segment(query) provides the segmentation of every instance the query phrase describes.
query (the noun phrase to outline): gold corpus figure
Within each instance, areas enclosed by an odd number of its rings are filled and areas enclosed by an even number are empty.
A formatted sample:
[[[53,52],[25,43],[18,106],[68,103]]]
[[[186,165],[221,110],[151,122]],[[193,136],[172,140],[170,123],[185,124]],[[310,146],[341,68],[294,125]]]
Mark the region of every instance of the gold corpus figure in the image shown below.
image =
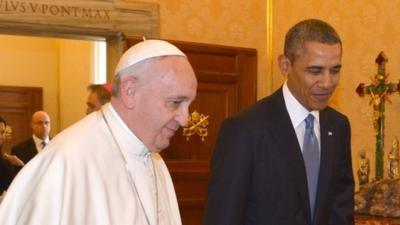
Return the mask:
[[[369,170],[370,164],[369,160],[366,156],[366,153],[363,149],[359,154],[359,166],[357,172],[360,186],[368,183],[369,181]]]
[[[390,179],[396,179],[400,177],[399,174],[399,141],[397,137],[393,140],[391,149],[388,155],[389,164],[389,168],[388,175]]]
[[[201,114],[196,111],[195,111],[190,115],[187,127],[183,128],[183,135],[186,136],[186,140],[189,141],[190,137],[191,136],[195,134],[196,134],[200,136],[202,141],[205,141],[205,137],[208,135],[208,131],[207,126],[209,125],[209,121],[208,120],[209,116]]]

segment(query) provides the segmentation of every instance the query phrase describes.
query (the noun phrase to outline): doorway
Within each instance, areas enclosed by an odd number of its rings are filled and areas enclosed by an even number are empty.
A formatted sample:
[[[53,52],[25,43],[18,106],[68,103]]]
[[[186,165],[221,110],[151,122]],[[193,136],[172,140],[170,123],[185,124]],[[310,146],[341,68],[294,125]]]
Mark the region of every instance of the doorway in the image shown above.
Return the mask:
[[[6,35],[0,35],[0,66],[2,69],[1,81],[0,85],[7,86],[34,87],[43,89],[43,109],[48,112],[52,120],[52,136],[82,118],[85,114],[85,105],[87,94],[87,86],[91,83],[106,82],[106,67],[105,63],[106,55],[106,41],[100,41],[67,39],[40,37]]]

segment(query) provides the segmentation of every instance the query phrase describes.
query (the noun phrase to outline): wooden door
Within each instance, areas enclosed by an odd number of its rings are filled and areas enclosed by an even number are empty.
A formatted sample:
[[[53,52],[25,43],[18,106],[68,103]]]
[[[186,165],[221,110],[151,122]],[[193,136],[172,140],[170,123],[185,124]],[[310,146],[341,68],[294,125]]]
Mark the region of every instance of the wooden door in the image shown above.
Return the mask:
[[[0,116],[4,118],[7,122],[7,124],[11,126],[13,130],[13,135],[11,145],[12,146],[25,140],[31,136],[32,134],[30,126],[31,118],[34,112],[42,109],[42,88],[36,87],[26,87],[4,86],[0,86]]]
[[[196,74],[198,81],[198,90],[196,99],[192,104],[190,108],[190,112],[196,111],[209,117],[208,135],[203,142],[200,137],[195,135],[186,140],[181,129],[177,132],[171,141],[170,147],[161,153],[170,171],[174,184],[178,199],[182,219],[184,225],[202,225],[208,179],[210,171],[209,170],[213,147],[216,141],[218,131],[222,122],[225,118],[234,114],[252,103],[256,102],[256,80],[257,58],[256,51],[252,49],[202,44],[171,41],[186,54]],[[139,41],[138,39],[127,39],[128,47],[133,45]]]

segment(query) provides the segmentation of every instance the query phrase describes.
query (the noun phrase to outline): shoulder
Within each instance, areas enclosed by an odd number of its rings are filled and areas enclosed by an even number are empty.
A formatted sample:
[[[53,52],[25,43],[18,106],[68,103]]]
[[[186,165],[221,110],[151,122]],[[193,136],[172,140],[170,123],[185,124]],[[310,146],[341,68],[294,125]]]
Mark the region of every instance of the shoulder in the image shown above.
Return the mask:
[[[333,108],[328,106],[327,108],[326,108],[320,112],[320,117],[328,119],[331,123],[333,122],[346,125],[349,125],[349,122],[348,117],[340,112]]]
[[[16,151],[20,151],[28,147],[33,145],[34,147],[34,141],[32,137],[30,137],[30,138],[24,141],[19,143],[16,145],[12,147],[12,152]]]
[[[264,129],[270,125],[273,125],[277,123],[281,120],[287,118],[284,116],[288,116],[283,97],[282,92],[280,89],[271,95],[261,99],[252,105],[235,115],[226,119],[224,123],[233,124],[230,126],[239,126],[243,128],[248,128],[253,129],[262,128]]]
[[[104,131],[103,124],[100,117],[94,116],[98,114],[96,114],[87,116],[81,120],[67,128],[55,136],[50,142],[46,149],[50,151],[56,151],[58,155],[63,155],[67,156],[72,155],[78,155],[82,156],[90,152],[91,153],[96,150],[98,146],[104,144]]]
[[[21,142],[14,146],[15,147],[24,147],[28,145],[34,144],[34,141],[32,137],[31,137],[27,139],[22,142]]]

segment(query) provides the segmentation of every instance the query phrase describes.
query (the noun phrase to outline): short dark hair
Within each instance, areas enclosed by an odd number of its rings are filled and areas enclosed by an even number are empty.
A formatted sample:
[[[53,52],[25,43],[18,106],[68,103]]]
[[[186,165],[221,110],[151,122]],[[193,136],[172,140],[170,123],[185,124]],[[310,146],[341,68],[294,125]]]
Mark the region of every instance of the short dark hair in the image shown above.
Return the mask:
[[[111,97],[111,93],[101,84],[91,84],[86,88],[92,93],[96,93],[98,97],[99,101],[102,105],[110,101]]]
[[[341,39],[333,27],[327,23],[321,20],[315,19],[308,19],[300,22],[293,26],[287,33],[285,37],[284,54],[289,60],[294,61],[304,48],[305,43],[308,42],[313,41],[326,44],[338,44],[342,45]]]

